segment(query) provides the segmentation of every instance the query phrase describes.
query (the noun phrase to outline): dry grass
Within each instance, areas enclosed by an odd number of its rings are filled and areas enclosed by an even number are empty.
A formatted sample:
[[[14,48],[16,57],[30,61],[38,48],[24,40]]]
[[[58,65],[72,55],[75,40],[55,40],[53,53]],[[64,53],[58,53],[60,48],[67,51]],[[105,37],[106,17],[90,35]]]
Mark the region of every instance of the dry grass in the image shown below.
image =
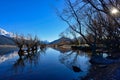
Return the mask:
[[[0,48],[17,48],[17,46],[13,45],[0,45]]]

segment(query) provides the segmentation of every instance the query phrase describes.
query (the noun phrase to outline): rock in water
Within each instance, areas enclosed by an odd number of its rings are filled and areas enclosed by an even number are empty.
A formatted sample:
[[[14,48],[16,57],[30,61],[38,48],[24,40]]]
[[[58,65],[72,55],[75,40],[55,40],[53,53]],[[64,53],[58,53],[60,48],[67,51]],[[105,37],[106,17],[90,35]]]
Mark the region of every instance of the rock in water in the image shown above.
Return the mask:
[[[76,66],[72,66],[73,71],[76,72],[80,72],[82,70],[80,68]]]

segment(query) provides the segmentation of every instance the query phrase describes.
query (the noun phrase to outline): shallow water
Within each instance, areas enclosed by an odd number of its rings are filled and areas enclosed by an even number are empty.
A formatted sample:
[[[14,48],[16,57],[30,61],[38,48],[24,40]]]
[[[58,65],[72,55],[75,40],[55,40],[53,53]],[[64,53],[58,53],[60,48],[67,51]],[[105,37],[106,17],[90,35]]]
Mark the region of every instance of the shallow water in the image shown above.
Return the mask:
[[[0,80],[79,80],[85,77],[88,73],[91,66],[90,62],[89,64],[90,57],[86,54],[88,53],[80,52],[68,51],[63,53],[60,51],[50,48],[49,48],[44,52],[39,52],[34,54],[30,56],[27,56],[22,59],[19,59],[19,56],[18,56],[16,51],[13,52],[9,54],[0,56]]]

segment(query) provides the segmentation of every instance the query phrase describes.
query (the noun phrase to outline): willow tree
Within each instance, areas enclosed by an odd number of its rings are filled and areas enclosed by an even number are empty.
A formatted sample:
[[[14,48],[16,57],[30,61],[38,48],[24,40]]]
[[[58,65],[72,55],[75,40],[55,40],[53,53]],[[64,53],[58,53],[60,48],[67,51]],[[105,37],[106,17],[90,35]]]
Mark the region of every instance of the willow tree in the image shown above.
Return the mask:
[[[104,13],[110,17],[116,24],[117,25],[118,25],[120,29],[120,0],[84,0],[82,1],[86,1],[84,2],[90,5],[96,10],[100,12]]]
[[[119,37],[120,39],[120,34],[119,36],[120,30],[120,17],[119,13],[120,7],[120,1],[118,0],[74,0],[65,0],[66,4],[66,5],[62,12],[58,14],[59,17],[68,24],[69,28],[71,28],[74,32],[79,34],[85,41],[87,44],[91,46],[93,51],[95,51],[96,47],[96,43],[99,41],[102,42],[102,40],[105,36],[109,35],[113,37],[119,41],[120,43]],[[117,14],[116,15],[112,13],[116,13],[112,11],[110,11],[114,9],[113,8],[117,10]],[[92,36],[92,41],[87,37],[85,36],[88,35]],[[113,35],[110,34],[112,33]]]
[[[20,57],[21,59],[24,54],[24,52],[23,48],[25,44],[25,40],[26,40],[24,36],[22,35],[20,36],[16,35],[15,40],[15,42],[19,49],[18,54]]]
[[[69,28],[70,28],[76,33],[83,37],[83,38],[86,42],[86,43],[90,45],[92,44],[88,43],[88,41],[85,36],[83,30],[85,27],[83,21],[84,21],[83,16],[83,14],[81,13],[84,8],[87,4],[88,3],[85,3],[81,0],[82,1],[78,0],[74,1],[76,2],[72,2],[69,0],[65,0],[66,4],[66,6],[63,10],[61,14],[58,14],[59,17],[68,24]]]

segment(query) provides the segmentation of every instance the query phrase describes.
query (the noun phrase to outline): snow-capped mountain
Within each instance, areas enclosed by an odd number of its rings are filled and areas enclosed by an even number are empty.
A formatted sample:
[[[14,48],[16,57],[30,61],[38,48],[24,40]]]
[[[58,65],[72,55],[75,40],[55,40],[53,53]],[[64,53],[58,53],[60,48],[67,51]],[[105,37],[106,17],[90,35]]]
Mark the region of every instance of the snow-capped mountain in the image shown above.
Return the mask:
[[[0,29],[0,45],[15,45],[14,39],[15,35],[11,32],[7,32],[7,31],[1,28]]]
[[[13,32],[8,32],[5,30],[1,28],[0,29],[0,35],[2,35],[8,37],[15,37],[15,34],[11,33]]]

